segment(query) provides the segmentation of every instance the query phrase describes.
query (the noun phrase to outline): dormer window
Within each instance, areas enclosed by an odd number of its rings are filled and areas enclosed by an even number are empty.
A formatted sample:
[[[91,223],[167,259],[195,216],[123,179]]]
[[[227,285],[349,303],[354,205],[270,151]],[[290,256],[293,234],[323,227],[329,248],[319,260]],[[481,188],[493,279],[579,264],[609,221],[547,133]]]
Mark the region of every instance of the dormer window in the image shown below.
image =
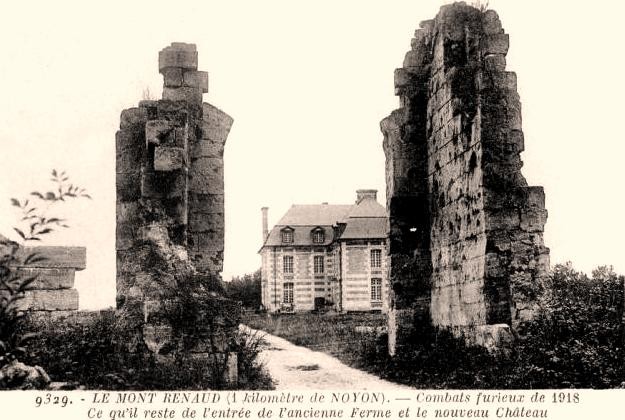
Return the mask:
[[[312,242],[316,244],[320,244],[324,243],[325,239],[325,233],[323,229],[321,228],[317,228],[312,231]]]
[[[286,228],[281,231],[282,237],[282,243],[293,243],[293,230],[290,228]]]

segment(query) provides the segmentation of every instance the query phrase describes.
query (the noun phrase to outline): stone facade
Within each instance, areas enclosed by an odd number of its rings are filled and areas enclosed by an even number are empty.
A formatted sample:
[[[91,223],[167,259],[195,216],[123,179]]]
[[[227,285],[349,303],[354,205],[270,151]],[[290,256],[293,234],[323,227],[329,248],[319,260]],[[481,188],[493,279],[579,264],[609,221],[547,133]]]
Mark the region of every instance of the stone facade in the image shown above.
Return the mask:
[[[489,346],[510,339],[510,328],[532,317],[532,288],[549,270],[549,250],[543,244],[543,227],[547,218],[542,187],[529,187],[522,174],[520,154],[524,148],[519,95],[516,91],[516,74],[505,70],[508,39],[495,12],[491,10],[483,12],[462,2],[442,7],[435,19],[422,22],[412,41],[402,67],[395,71],[395,93],[400,97],[400,107],[381,122],[386,158],[387,208],[389,212],[391,300],[389,332],[390,353],[396,352],[417,322],[432,322],[435,326],[449,328],[475,343]]]
[[[208,74],[197,70],[198,55],[194,44],[173,43],[159,52],[159,70],[165,79],[162,100],[141,101],[137,107],[124,110],[121,114],[120,130],[116,134],[117,165],[117,218],[116,241],[117,263],[117,307],[131,327],[137,329],[137,342],[130,345],[135,350],[146,349],[166,360],[171,356],[184,355],[222,359],[231,366],[233,355],[228,355],[230,341],[238,325],[238,306],[211,291],[211,284],[220,278],[223,261],[224,239],[224,175],[223,154],[225,142],[233,121],[231,117],[210,104],[202,103],[203,94],[208,91]]]

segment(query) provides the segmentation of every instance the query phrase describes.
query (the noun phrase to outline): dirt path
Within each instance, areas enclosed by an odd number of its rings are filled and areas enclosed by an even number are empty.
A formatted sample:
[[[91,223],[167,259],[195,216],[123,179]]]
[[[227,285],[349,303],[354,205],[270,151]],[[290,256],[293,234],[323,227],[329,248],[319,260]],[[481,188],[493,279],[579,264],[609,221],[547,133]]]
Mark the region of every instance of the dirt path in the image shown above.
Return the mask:
[[[306,389],[322,390],[326,389],[375,390],[406,390],[410,388],[383,380],[375,376],[350,367],[344,364],[337,359],[324,353],[316,352],[301,346],[297,346],[284,339],[268,334],[263,331],[255,330],[242,326],[245,330],[262,337],[266,344],[263,344],[260,358],[273,380],[277,390],[286,389],[292,390],[297,389],[301,390]]]

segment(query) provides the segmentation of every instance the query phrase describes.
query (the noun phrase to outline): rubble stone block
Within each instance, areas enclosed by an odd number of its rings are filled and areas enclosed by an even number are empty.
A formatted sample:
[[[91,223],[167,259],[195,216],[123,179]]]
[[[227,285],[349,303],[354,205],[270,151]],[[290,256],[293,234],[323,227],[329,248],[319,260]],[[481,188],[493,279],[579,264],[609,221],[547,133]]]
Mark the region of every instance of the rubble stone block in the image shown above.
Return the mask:
[[[483,24],[484,33],[489,34],[499,34],[504,32],[501,22],[498,15],[496,11],[491,9],[484,12],[482,24]]]
[[[141,196],[147,198],[163,199],[182,198],[186,196],[187,190],[187,176],[186,171],[181,170],[168,172],[155,172],[148,170],[143,170],[141,174]]]
[[[488,54],[483,59],[485,70],[490,73],[495,72],[501,72],[505,71],[506,63],[505,55],[501,54]]]
[[[164,77],[164,86],[170,88],[175,88],[183,86],[183,72],[182,68],[176,67],[163,68],[161,72]]]
[[[24,267],[18,269],[18,274],[21,278],[22,276],[31,277],[35,277],[35,279],[30,286],[33,289],[70,289],[74,286],[75,270],[72,268],[32,268]]]
[[[74,289],[59,289],[57,290],[31,290],[26,292],[23,299],[20,300],[18,304],[20,310],[41,311],[71,311],[78,310],[79,302],[78,292]]]
[[[163,100],[180,101],[185,101],[191,103],[201,103],[203,96],[202,88],[198,87],[194,87],[182,86],[184,87],[175,88],[163,87]]]
[[[131,129],[135,129],[144,125],[148,119],[148,111],[144,108],[131,108],[123,110],[121,114],[120,121],[120,130]]]
[[[136,171],[123,173],[118,172],[116,178],[116,193],[118,202],[137,201],[141,196],[141,173],[139,169],[135,170]]]
[[[123,153],[129,150],[131,151],[139,149],[139,150],[143,150],[144,146],[144,137],[140,135],[140,131],[136,130],[127,130],[120,130],[116,132],[116,148],[117,154]]]
[[[170,46],[165,48],[159,52],[159,72],[171,67],[184,69],[197,70],[198,62],[198,53],[190,48],[188,47],[183,48]]]
[[[205,194],[189,193],[189,200],[191,212],[206,213],[224,213],[224,193],[214,194]]]
[[[34,268],[71,268],[77,271],[85,269],[86,265],[86,248],[82,247],[46,246],[37,246],[33,247],[23,247],[19,249],[16,255],[19,260],[24,261],[27,256],[35,254],[42,259],[29,263],[27,267]]]
[[[202,131],[204,139],[213,141],[225,144],[228,135],[233,123],[233,119],[223,111],[209,104],[205,103],[203,105],[203,118]]]
[[[203,93],[208,93],[208,73],[204,71],[185,71],[183,74],[183,85],[188,87],[201,88]]]
[[[170,121],[166,120],[150,120],[145,125],[145,136],[147,144],[152,144],[159,145],[162,143],[168,143],[168,138],[174,127]]]
[[[209,140],[200,140],[191,145],[190,154],[192,158],[207,157],[223,158],[224,147],[222,143]]]
[[[189,216],[189,221],[188,226],[189,232],[199,233],[200,232],[207,232],[211,230],[224,230],[224,213],[207,213],[191,212]]]
[[[192,167],[189,173],[189,191],[200,194],[221,194],[224,190],[223,160],[218,158],[198,158],[193,162]]]
[[[178,170],[186,167],[185,150],[181,148],[174,147],[156,146],[154,153],[154,170],[157,171],[165,171],[163,172]]]
[[[482,55],[495,54],[499,54],[506,55],[508,51],[509,47],[509,35],[504,33],[500,33],[498,34],[492,34],[482,37]]]

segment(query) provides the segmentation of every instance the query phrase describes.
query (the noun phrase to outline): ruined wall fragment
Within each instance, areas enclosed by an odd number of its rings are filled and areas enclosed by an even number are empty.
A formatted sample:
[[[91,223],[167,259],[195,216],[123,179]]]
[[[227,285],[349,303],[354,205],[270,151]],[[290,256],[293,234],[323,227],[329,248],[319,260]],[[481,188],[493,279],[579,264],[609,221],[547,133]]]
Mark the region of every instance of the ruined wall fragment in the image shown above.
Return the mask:
[[[18,257],[23,262],[28,255],[36,254],[42,258],[16,268],[20,278],[35,278],[19,303],[20,310],[42,313],[68,314],[79,309],[79,293],[74,287],[76,271],[84,270],[86,266],[86,249],[82,247],[40,246],[19,248]]]
[[[539,187],[529,187],[521,173],[523,144],[520,101],[516,89],[516,74],[505,71],[505,58],[508,48],[508,40],[494,11],[483,12],[462,2],[441,7],[435,19],[421,23],[401,68],[395,71],[395,90],[400,99],[400,107],[381,122],[386,157],[387,207],[390,214],[390,276],[393,289],[389,333],[391,354],[396,352],[417,322],[423,322],[425,309],[429,309],[429,318],[435,326],[449,328],[478,344],[507,339],[507,328],[532,317],[532,286],[547,274],[549,263],[548,250],[542,242],[543,227],[546,220],[543,189]]]
[[[223,150],[233,119],[210,104],[202,103],[203,94],[208,91],[208,73],[197,70],[198,55],[194,44],[173,43],[159,52],[159,71],[164,76],[163,99],[141,101],[138,107],[124,110],[121,115],[120,129],[116,135],[117,165],[117,222],[116,239],[117,261],[117,306],[129,324],[138,329],[137,348],[145,348],[158,355],[175,355],[179,353],[208,354],[212,356],[227,353],[231,336],[238,323],[238,308],[231,302],[212,293],[209,286],[221,277],[224,240],[224,211]],[[193,312],[183,324],[196,324],[204,327],[192,341],[178,330],[171,317],[187,305]],[[219,317],[228,319],[218,325],[213,322]]]

